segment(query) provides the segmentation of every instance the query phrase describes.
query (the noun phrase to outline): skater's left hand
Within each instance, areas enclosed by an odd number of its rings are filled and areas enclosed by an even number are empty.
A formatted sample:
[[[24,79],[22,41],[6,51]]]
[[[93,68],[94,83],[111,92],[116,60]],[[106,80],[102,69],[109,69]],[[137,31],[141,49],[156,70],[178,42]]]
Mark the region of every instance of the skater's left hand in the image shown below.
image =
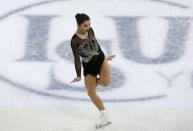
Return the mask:
[[[80,81],[81,79],[81,77],[78,77],[74,78],[71,82],[71,83]]]
[[[117,55],[111,55],[107,57],[107,60],[112,60],[112,58],[113,58]]]

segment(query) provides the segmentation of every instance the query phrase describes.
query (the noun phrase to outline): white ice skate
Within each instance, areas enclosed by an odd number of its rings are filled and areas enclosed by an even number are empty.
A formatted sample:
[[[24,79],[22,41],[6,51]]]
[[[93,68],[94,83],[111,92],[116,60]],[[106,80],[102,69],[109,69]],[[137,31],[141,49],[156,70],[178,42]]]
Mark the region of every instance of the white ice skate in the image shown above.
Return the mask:
[[[112,123],[113,122],[109,121],[109,117],[106,111],[104,109],[103,111],[102,109],[101,114],[99,118],[96,123],[96,128],[98,128],[96,129],[101,128],[108,125]]]

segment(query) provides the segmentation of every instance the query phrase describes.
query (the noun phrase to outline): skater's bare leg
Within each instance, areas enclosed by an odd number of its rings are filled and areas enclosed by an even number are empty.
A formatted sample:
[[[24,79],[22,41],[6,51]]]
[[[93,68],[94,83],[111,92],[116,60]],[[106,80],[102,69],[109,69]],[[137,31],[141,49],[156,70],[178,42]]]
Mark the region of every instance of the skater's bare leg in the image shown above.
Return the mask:
[[[93,76],[89,74],[87,74],[85,78],[85,87],[86,85],[88,95],[91,99],[94,104],[95,104],[99,111],[102,110],[106,109],[105,108],[103,104],[103,102],[100,97],[96,94],[96,76]]]
[[[96,82],[97,86],[98,84],[104,86],[108,86],[110,82],[111,76],[111,72],[110,67],[108,61],[106,56],[101,67],[100,74],[100,78],[97,78]]]

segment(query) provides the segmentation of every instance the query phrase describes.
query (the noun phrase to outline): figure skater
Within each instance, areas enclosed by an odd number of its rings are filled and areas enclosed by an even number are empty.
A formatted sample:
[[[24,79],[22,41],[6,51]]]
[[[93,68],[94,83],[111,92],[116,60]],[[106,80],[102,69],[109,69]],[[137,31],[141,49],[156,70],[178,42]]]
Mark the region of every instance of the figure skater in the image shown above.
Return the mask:
[[[111,59],[115,57],[115,55],[111,55],[107,57],[105,55],[97,41],[95,37],[95,33],[90,25],[91,24],[90,19],[88,15],[84,13],[77,13],[75,16],[77,23],[77,29],[75,33],[73,35],[71,39],[71,46],[74,58],[74,62],[76,73],[77,76],[71,81],[71,83],[80,81],[81,79],[81,63],[82,63],[83,68],[84,80],[85,86],[87,90],[87,93],[91,100],[98,109],[100,112],[100,116],[96,123],[96,128],[99,128],[109,124],[112,123],[109,119],[107,112],[102,100],[96,93],[96,86],[99,85],[105,86],[105,87],[109,85],[111,77],[111,71],[110,67],[108,63],[108,60],[113,60]],[[80,55],[81,57],[81,61],[80,60]]]

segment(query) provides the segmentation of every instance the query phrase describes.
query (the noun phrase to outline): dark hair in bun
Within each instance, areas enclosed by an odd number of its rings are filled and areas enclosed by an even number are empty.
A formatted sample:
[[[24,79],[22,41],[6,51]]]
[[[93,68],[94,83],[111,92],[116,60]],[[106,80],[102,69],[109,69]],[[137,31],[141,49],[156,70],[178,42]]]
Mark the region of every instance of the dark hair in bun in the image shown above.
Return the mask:
[[[89,16],[87,14],[83,13],[77,13],[75,16],[78,26],[79,25],[85,21],[86,20],[90,20]]]

